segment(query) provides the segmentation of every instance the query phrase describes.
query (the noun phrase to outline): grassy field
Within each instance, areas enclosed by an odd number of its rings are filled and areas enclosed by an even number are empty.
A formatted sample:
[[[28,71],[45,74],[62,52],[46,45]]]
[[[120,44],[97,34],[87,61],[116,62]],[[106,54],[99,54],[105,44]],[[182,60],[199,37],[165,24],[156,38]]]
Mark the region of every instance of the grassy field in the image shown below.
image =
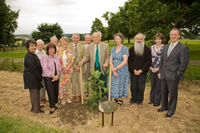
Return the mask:
[[[0,116],[0,132],[3,133],[38,133],[36,132],[45,133],[61,133],[65,132],[67,133],[70,131],[66,130],[66,131],[56,128],[53,128],[47,127],[43,125],[41,125],[35,122],[27,121],[21,118],[17,118],[11,117],[4,115],[6,116]]]
[[[190,60],[200,60],[200,40],[181,40],[182,43],[187,45],[189,47],[190,51]],[[9,51],[5,52],[0,52],[0,58],[24,58],[25,55],[27,51],[24,47],[24,49],[18,50]],[[131,41],[130,45],[126,39],[124,42],[124,45],[128,47],[129,49],[132,45],[133,47],[134,40],[131,40]],[[109,44],[109,48],[110,52],[111,50],[115,45],[116,47],[116,45],[113,40],[110,40]],[[82,41],[79,43],[84,44],[84,42]],[[106,43],[108,42],[106,41],[105,41]]]

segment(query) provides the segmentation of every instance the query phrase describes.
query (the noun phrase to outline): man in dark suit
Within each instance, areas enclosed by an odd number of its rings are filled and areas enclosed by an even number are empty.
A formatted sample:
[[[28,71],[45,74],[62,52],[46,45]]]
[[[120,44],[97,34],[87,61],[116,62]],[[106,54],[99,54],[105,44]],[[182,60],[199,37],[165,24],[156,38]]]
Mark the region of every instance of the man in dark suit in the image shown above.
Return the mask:
[[[180,79],[183,78],[183,74],[185,70],[187,67],[189,60],[189,51],[188,47],[184,45],[179,42],[180,34],[180,30],[176,28],[173,28],[170,32],[170,36],[171,44],[169,44],[165,45],[161,56],[160,66],[158,75],[161,80],[161,92],[162,104],[161,108],[156,111],[161,112],[165,111],[163,110],[168,110],[168,111],[165,116],[167,117],[171,117],[175,112],[176,108],[178,93],[178,84]],[[168,103],[168,100],[168,92],[170,95],[170,99]]]

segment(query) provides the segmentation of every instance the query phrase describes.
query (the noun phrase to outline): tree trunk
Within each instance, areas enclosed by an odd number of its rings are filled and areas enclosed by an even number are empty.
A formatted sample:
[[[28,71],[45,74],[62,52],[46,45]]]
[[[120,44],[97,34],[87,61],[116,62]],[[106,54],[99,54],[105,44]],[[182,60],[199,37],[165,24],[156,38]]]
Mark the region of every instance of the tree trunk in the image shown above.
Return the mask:
[[[128,37],[128,42],[130,45],[130,41],[131,37]]]

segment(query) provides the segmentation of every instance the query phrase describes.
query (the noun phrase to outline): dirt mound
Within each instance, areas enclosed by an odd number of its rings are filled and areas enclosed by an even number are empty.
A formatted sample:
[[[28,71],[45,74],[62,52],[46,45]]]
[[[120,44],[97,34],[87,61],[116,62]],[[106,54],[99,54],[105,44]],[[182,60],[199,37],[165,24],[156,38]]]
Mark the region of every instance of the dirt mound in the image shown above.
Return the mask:
[[[65,124],[69,124],[73,126],[80,125],[85,125],[89,119],[90,120],[93,116],[93,113],[89,112],[89,111],[88,107],[84,104],[81,104],[80,101],[76,101],[74,102],[73,100],[73,102],[69,104],[65,104],[65,105],[59,108],[58,117],[60,117],[61,122]]]

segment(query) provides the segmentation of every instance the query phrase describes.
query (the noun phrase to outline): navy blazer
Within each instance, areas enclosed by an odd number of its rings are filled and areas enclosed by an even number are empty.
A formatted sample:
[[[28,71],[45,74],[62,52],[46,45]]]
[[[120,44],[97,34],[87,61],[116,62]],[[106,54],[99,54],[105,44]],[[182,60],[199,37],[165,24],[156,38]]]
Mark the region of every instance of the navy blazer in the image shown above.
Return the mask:
[[[27,53],[24,60],[24,88],[27,89],[40,89],[41,87],[42,74],[42,70],[41,66],[40,61],[37,55],[33,54],[34,53],[27,52]]]

